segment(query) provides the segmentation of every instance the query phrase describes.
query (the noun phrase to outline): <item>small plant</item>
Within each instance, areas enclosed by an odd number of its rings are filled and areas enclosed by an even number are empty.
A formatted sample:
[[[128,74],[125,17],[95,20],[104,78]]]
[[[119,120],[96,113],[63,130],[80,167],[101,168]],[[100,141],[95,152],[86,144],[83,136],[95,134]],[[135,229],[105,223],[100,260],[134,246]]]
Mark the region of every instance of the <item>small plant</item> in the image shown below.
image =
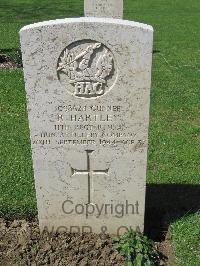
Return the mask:
[[[159,256],[157,251],[155,250],[153,242],[147,238],[147,237],[140,233],[132,230],[129,230],[129,231],[118,237],[113,237],[113,247],[126,259],[125,266],[150,266],[159,265],[158,260]]]

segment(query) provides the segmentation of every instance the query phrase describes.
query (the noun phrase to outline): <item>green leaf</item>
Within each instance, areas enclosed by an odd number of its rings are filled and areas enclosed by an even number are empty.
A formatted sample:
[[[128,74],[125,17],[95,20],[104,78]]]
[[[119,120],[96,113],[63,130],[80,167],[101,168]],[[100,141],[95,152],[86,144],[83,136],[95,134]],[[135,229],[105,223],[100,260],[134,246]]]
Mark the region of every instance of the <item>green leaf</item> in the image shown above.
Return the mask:
[[[154,250],[154,246],[152,241],[150,240],[145,236],[138,232],[133,232],[135,231],[131,230],[119,237],[114,237],[113,240],[113,246],[121,255],[125,257],[126,261],[125,265],[144,266],[153,266],[157,260],[158,256],[158,253]]]
[[[125,266],[133,266],[133,263],[130,261],[126,261],[125,264]]]
[[[142,254],[138,254],[135,259],[135,266],[142,266],[143,257]]]
[[[114,242],[119,242],[120,240],[120,238],[118,237],[113,237],[112,240]]]

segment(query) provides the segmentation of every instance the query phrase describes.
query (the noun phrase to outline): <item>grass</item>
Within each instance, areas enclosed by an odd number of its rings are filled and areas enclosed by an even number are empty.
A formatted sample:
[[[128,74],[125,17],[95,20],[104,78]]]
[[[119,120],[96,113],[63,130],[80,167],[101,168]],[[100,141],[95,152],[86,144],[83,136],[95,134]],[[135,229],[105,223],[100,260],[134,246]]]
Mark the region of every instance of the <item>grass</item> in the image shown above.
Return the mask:
[[[152,82],[150,137],[148,165],[148,183],[185,186],[190,185],[198,187],[200,168],[198,163],[200,146],[199,137],[199,100],[200,96],[199,87],[200,73],[199,75],[200,59],[199,47],[200,39],[199,29],[200,19],[200,2],[196,0],[168,0],[164,1],[154,0],[143,0],[139,1],[125,0],[125,18],[142,22],[153,25],[155,31],[154,42],[153,71]],[[0,212],[4,215],[32,216],[36,214],[36,205],[29,137],[27,115],[25,107],[25,96],[22,70],[0,70],[1,125],[0,150],[1,155],[0,184]],[[19,48],[19,42],[18,31],[23,25],[43,20],[67,17],[77,17],[83,15],[83,1],[78,0],[74,1],[64,0],[42,0],[0,0],[0,48]],[[191,266],[200,266],[200,260],[198,246],[200,233],[197,225],[200,224],[200,214],[193,209],[191,195],[191,209],[185,209],[185,216],[171,220],[172,241],[177,259],[172,265]]]
[[[8,71],[7,70],[3,71],[1,69],[0,76],[0,107],[1,113],[0,126],[1,130],[0,145],[1,149],[0,150],[1,165],[0,172],[1,179],[0,184],[0,212],[5,216],[28,216],[36,214],[36,202],[33,181],[33,173],[32,166],[30,145],[28,124],[25,100],[24,82],[23,79],[22,70]]]
[[[200,221],[200,212],[195,213],[197,214],[186,216],[175,222],[172,226],[172,233],[174,244],[176,248],[176,252],[177,254],[181,254],[182,255],[177,258],[177,265],[185,265],[198,266],[200,261],[200,225],[199,227]]]
[[[64,0],[56,0],[56,2],[53,0],[0,0],[0,32],[1,36],[0,41],[0,48],[15,48],[19,46],[19,37],[18,33],[21,27],[28,24],[45,20],[55,19],[69,17],[74,17],[83,16],[83,1],[79,0],[74,1]]]

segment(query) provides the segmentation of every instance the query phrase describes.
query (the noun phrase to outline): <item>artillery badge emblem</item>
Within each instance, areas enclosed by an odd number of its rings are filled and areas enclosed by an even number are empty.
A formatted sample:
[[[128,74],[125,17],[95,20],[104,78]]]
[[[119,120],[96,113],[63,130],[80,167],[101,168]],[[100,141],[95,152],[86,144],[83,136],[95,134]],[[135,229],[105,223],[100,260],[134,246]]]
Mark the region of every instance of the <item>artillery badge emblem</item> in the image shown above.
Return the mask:
[[[115,65],[114,58],[112,53],[106,46],[101,43],[89,40],[84,40],[73,43],[66,48],[64,50],[61,54],[58,61],[57,71],[59,79],[67,88],[70,93],[78,97],[85,98],[91,98],[98,97],[103,95],[109,90],[112,85],[114,76],[115,69]]]

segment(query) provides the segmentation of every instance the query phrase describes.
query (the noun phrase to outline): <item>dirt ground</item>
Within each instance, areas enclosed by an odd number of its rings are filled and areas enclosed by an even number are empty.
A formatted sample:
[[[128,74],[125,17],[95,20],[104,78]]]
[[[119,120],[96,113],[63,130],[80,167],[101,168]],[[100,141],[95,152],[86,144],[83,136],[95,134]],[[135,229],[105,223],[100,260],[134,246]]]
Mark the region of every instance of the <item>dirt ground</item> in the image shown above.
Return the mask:
[[[7,221],[1,218],[0,219],[0,265],[28,265],[35,266],[46,265],[59,266],[63,265],[76,266],[92,266],[96,265],[101,266],[106,266],[115,265],[119,266],[124,265],[124,258],[112,248],[112,241],[111,237],[107,235],[85,234],[82,235],[65,233],[52,235],[47,233],[40,234],[37,221],[27,222],[29,221],[21,220]],[[158,250],[167,255],[167,249],[164,243],[156,243]],[[160,265],[167,265],[167,263],[164,255],[162,255],[162,259],[160,261]]]
[[[23,66],[20,64],[13,61],[15,60],[11,60],[7,55],[0,54],[0,69],[13,69],[20,68]]]

